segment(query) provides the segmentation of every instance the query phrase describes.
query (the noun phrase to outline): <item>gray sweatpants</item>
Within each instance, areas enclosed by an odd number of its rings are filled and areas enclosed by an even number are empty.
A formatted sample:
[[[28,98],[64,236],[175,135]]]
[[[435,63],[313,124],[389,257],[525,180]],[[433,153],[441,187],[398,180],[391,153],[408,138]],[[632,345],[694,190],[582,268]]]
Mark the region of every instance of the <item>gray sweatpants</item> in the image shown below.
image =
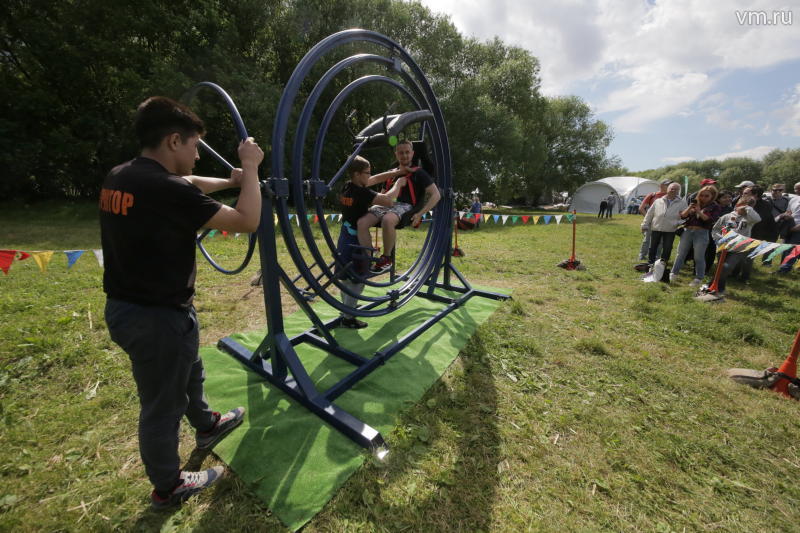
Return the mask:
[[[202,361],[199,356],[199,327],[194,308],[182,309],[139,305],[109,298],[106,303],[105,316],[111,337],[129,356],[140,402],[140,411],[138,429],[140,453],[149,479],[157,491],[169,492],[177,483],[180,471],[180,458],[178,452],[180,419],[185,415],[193,427],[200,431],[209,431],[217,421],[206,401],[203,390],[204,372]]]
[[[357,283],[349,279],[344,279],[341,283],[355,294],[360,295],[365,287],[365,283]],[[341,294],[343,304],[349,307],[354,308],[359,305],[359,299],[349,295],[342,291]],[[352,315],[341,313],[346,318],[352,318]]]

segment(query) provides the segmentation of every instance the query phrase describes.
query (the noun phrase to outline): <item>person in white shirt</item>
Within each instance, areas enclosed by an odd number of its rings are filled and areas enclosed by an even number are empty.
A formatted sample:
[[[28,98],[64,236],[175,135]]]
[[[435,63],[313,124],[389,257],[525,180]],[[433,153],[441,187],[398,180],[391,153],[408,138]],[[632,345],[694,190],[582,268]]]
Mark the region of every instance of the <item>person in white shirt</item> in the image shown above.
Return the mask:
[[[657,250],[660,244],[662,248],[661,258],[665,263],[669,261],[677,229],[683,221],[680,215],[688,206],[685,200],[680,197],[681,186],[677,183],[672,183],[668,186],[666,195],[654,201],[651,208],[647,212],[641,226],[642,233],[651,232],[651,238],[648,261],[651,265],[655,262]]]

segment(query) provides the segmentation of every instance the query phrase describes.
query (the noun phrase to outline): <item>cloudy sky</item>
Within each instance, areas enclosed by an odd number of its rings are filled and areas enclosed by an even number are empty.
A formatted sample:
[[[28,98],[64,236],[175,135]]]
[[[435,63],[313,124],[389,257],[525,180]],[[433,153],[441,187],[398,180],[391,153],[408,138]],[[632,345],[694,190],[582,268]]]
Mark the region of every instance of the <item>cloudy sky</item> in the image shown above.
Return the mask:
[[[543,91],[547,95],[577,94],[590,104],[600,119],[612,124],[616,135],[610,149],[630,170],[644,170],[691,159],[722,158],[740,155],[759,158],[774,148],[795,148],[800,146],[800,0],[730,0],[723,2],[688,0],[420,0],[434,12],[448,15],[462,34],[485,40],[498,35],[506,43],[524,47],[540,59]]]

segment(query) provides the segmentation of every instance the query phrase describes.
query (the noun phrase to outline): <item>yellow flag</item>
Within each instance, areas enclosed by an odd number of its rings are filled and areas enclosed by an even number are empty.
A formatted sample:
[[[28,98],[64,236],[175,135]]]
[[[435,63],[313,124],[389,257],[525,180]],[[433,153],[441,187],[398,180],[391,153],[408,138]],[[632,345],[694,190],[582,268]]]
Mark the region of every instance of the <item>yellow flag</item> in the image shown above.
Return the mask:
[[[43,251],[39,252],[30,252],[33,258],[39,267],[42,272],[46,272],[47,266],[52,258],[53,254],[53,251]]]
[[[744,252],[752,250],[764,242],[759,240],[754,240],[753,242],[747,245],[744,249],[740,250],[740,252]]]
[[[539,220],[540,220],[540,216],[533,216],[533,220],[534,224],[538,224]]]

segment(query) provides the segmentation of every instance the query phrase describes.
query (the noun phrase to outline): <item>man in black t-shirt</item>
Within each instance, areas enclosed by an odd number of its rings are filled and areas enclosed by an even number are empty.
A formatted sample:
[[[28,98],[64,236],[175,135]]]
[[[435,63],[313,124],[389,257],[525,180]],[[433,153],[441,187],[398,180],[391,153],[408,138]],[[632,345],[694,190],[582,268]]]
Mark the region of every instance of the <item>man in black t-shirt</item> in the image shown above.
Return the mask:
[[[358,228],[359,220],[367,214],[372,205],[391,206],[406,183],[404,176],[409,171],[403,167],[380,174],[371,177],[371,166],[368,160],[360,156],[356,156],[347,168],[350,180],[344,187],[338,198],[343,219],[342,227],[337,245],[337,253],[341,262],[338,266],[342,270],[343,283],[350,293],[342,291],[342,302],[353,309],[358,305],[358,296],[363,291],[364,285],[362,276],[366,274],[368,261],[356,259],[357,255],[366,255],[371,246],[368,233],[366,242],[361,243]],[[341,323],[345,327],[355,329],[366,327],[366,323],[349,314],[343,313]],[[392,188],[385,195],[368,188],[372,185],[397,178]],[[350,276],[353,272],[358,276]]]
[[[102,246],[104,257],[104,289],[107,294],[105,317],[112,338],[129,356],[140,402],[139,447],[147,475],[154,487],[150,503],[155,509],[173,506],[214,483],[224,471],[220,466],[197,472],[180,471],[178,448],[179,423],[184,414],[195,429],[197,449],[208,450],[243,421],[243,406],[222,414],[210,410],[203,393],[204,370],[199,354],[199,328],[193,302],[196,269],[195,234],[201,227],[238,232],[255,232],[260,219],[261,199],[257,173],[264,154],[251,137],[241,143],[238,152],[243,167],[232,171],[229,179],[209,178],[191,175],[198,154],[197,147],[204,130],[203,122],[187,107],[166,97],[150,97],[138,107],[135,124],[142,155],[111,170],[103,184],[99,202]],[[235,208],[227,207],[206,195],[211,192],[237,186],[242,188]]]
[[[413,144],[408,139],[398,143],[395,149],[395,156],[401,168],[405,168],[410,171],[405,175],[407,182],[401,191],[395,204],[391,207],[373,206],[368,214],[359,221],[359,239],[364,242],[369,240],[369,229],[380,221],[383,234],[383,253],[373,270],[382,271],[390,267],[392,263],[391,257],[396,241],[396,229],[404,214],[411,213],[410,223],[415,227],[420,224],[423,214],[433,209],[440,199],[440,192],[430,175],[421,168],[414,168],[410,167],[414,155]],[[377,175],[382,176],[387,173]]]

